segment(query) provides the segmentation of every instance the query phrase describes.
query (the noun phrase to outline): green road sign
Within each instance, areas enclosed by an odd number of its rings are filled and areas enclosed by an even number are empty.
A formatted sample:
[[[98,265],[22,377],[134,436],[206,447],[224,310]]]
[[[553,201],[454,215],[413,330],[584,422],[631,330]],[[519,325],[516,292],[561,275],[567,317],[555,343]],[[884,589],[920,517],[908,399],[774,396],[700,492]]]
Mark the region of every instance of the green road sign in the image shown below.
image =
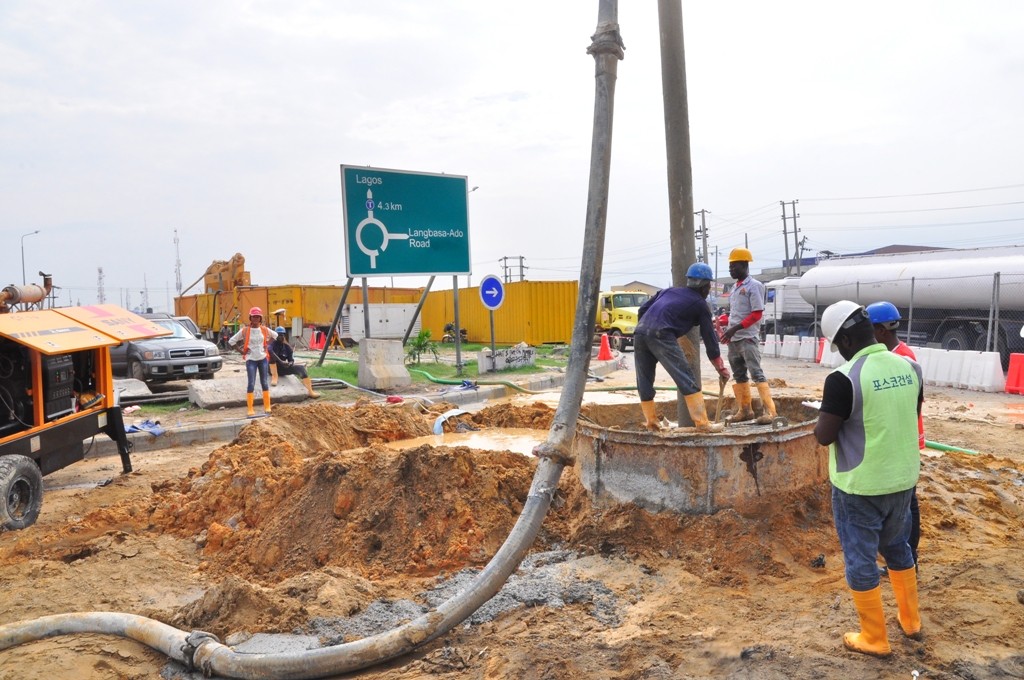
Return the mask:
[[[346,253],[346,270],[349,277],[408,275],[471,274],[469,238],[467,178],[463,176],[431,174],[342,165],[341,171]]]

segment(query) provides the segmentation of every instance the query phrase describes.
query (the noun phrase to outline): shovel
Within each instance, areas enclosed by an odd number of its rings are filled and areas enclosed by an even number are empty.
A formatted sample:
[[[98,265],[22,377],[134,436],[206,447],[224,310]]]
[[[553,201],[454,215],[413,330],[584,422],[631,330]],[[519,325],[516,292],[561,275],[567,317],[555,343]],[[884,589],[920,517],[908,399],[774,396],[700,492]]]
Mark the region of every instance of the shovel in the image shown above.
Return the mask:
[[[718,399],[716,405],[715,423],[719,423],[722,411],[722,403],[724,392],[724,388],[727,382],[726,378],[719,376],[719,388]]]

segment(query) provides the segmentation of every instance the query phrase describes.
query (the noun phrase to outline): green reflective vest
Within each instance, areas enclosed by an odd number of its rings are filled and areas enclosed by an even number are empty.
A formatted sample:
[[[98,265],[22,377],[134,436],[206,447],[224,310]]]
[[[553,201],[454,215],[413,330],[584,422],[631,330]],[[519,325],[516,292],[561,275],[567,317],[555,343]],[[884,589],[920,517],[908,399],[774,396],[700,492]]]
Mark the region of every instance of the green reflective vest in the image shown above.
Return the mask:
[[[861,350],[849,361],[835,370],[848,379],[853,389],[853,405],[851,415],[840,428],[837,439],[829,448],[829,473],[832,484],[846,493],[871,496],[903,491],[916,485],[920,469],[920,457],[917,428],[917,405],[922,383],[922,371],[920,365],[906,358],[892,353],[882,344],[875,344]]]

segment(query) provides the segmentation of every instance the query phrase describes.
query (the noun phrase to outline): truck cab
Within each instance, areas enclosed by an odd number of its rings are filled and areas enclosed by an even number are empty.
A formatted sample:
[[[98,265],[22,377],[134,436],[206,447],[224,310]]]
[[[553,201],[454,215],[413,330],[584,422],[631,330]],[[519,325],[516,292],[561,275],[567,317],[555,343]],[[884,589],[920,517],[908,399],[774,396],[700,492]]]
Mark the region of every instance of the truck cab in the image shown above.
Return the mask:
[[[607,333],[612,347],[620,350],[632,344],[633,334],[638,321],[638,309],[650,298],[649,294],[643,291],[611,291],[599,293],[597,310],[596,329],[598,334]]]

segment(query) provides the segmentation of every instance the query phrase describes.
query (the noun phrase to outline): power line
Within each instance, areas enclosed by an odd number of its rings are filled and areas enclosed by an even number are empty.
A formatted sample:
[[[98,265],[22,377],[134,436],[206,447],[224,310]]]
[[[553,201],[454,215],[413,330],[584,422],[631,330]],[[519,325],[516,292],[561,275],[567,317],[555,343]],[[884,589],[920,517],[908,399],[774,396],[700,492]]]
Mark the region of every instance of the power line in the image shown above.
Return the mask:
[[[930,228],[954,226],[989,224],[1024,221],[1024,217],[1012,218],[992,220],[976,220],[961,222],[899,225],[855,226],[856,231],[899,229],[907,229]],[[823,231],[851,231],[851,226],[831,227],[816,227],[812,227],[814,232]]]
[[[819,198],[805,198],[800,200],[809,201],[832,201],[855,200],[869,200],[899,198],[919,197],[955,194],[999,190],[1024,187],[1024,184],[1009,185],[971,189],[910,194],[892,195],[845,197]]]
[[[807,213],[806,216],[838,216],[861,215],[888,214],[927,212],[968,209],[990,207],[998,207],[1024,204],[1024,201],[1014,201],[1012,202],[986,204],[979,204],[963,206],[952,206],[948,207],[876,211],[847,212],[835,213]]]

